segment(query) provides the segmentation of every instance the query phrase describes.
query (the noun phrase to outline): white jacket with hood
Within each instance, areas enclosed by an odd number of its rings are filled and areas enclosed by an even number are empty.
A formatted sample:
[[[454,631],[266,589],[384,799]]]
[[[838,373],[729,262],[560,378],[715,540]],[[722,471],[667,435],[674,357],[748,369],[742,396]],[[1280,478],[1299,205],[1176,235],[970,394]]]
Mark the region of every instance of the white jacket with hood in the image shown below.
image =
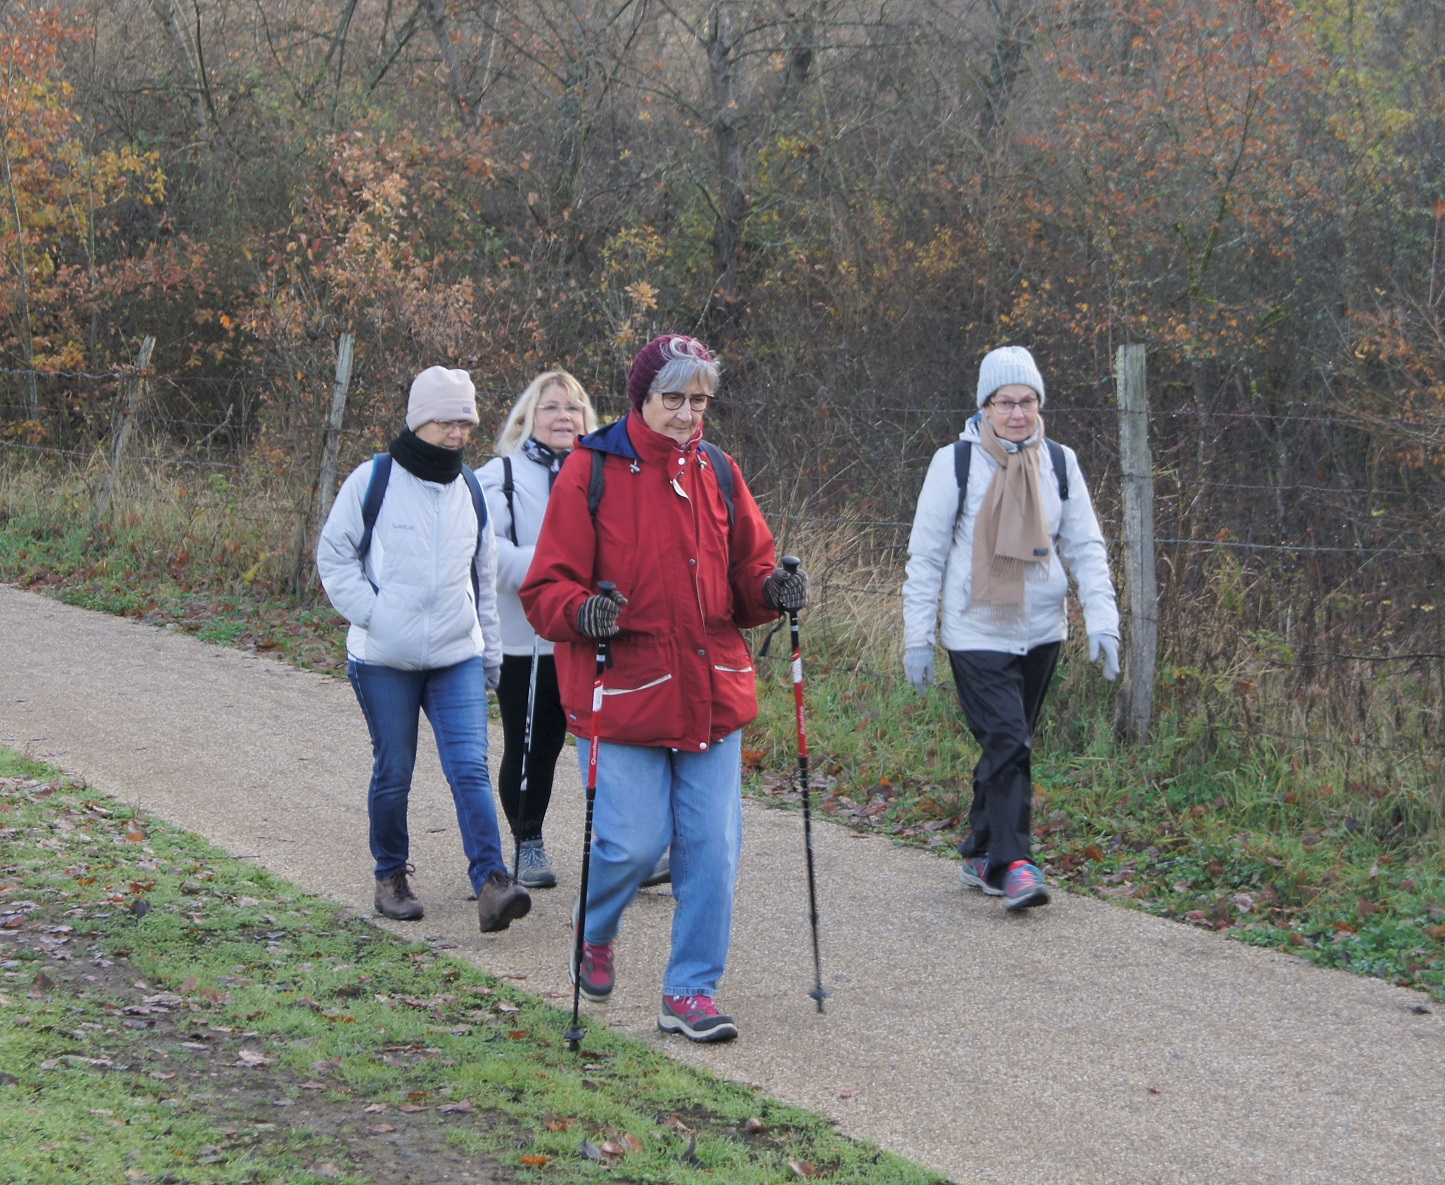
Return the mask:
[[[553,644],[535,634],[524,614],[518,594],[531,562],[550,494],[550,473],[546,467],[528,458],[523,450],[519,449],[510,454],[513,487],[510,511],[504,490],[505,470],[503,457],[493,458],[479,470],[479,477],[496,531],[498,550],[497,588],[503,652],[507,655],[530,657],[535,638],[540,656],[553,654]],[[517,542],[511,541],[514,527]]]
[[[394,462],[365,560],[357,554],[363,533],[362,507],[375,460],[360,465],[344,482],[323,529],[317,548],[317,569],[332,606],[350,622],[346,648],[351,659],[404,670],[440,669],[481,656],[492,686],[501,667],[501,637],[496,598],[496,542],[489,516],[479,548],[476,509],[466,480],[461,476],[446,484],[423,480]],[[478,592],[474,601],[472,568]]]
[[[1025,581],[1026,611],[1018,621],[1004,621],[971,602],[973,530],[985,493],[999,465],[980,444],[980,414],[974,414],[959,437],[973,448],[963,514],[958,514],[959,497],[952,443],[938,450],[932,459],[915,510],[903,593],[906,648],[932,646],[942,599],[941,641],[945,649],[995,651],[1023,655],[1035,647],[1067,638],[1067,571],[1074,579],[1088,634],[1119,636],[1119,618],[1104,540],[1074,451],[1062,446],[1067,470],[1068,500],[1061,501],[1050,450],[1039,444],[1039,482],[1047,530],[1053,542],[1047,579]]]

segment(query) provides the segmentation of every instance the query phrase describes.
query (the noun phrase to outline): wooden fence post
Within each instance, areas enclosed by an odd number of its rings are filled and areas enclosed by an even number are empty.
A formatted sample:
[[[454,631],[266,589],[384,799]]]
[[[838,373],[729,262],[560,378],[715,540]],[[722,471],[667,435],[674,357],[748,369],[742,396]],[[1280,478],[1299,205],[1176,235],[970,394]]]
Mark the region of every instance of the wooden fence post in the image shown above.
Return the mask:
[[[135,373],[129,380],[121,423],[114,439],[110,466],[100,495],[97,500],[92,519],[92,531],[96,530],[109,509],[118,479],[126,445],[147,384],[146,374],[155,344],[155,338],[147,334],[143,339],[136,361]]]
[[[1152,713],[1152,696],[1157,664],[1158,618],[1155,560],[1152,457],[1148,441],[1148,412],[1146,386],[1146,351],[1144,345],[1126,345],[1117,350],[1116,379],[1119,409],[1126,588],[1126,603],[1130,620],[1125,639],[1122,685],[1117,696],[1114,730],[1119,739],[1142,743],[1147,739]]]
[[[340,437],[354,361],[354,334],[344,332],[338,339],[335,378],[331,403],[323,438],[320,463],[312,497],[303,504],[303,511],[295,532],[290,577],[290,589],[298,593],[308,586],[314,586],[316,579],[314,564],[304,572],[307,544],[313,558],[334,496],[340,445]]]
[[[316,503],[316,529],[313,541],[313,554],[321,529],[330,510],[336,484],[341,434],[354,359],[354,334],[344,333],[339,337],[335,381],[332,401],[323,449]]]

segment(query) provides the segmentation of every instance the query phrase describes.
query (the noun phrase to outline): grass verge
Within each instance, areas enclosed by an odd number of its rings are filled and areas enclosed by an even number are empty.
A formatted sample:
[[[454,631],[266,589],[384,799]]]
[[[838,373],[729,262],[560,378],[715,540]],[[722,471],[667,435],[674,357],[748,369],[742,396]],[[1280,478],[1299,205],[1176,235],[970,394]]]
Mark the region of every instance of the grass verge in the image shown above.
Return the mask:
[[[405,943],[345,910],[39,766],[0,749],[0,1130],[6,1180],[29,1185],[83,1181],[175,1185],[344,1182],[699,1182],[762,1185],[811,1177],[860,1185],[922,1185],[940,1178],[870,1144],[844,1139],[825,1119],[682,1065],[596,1025],[577,1054],[562,1039],[568,1014],[425,943]]]

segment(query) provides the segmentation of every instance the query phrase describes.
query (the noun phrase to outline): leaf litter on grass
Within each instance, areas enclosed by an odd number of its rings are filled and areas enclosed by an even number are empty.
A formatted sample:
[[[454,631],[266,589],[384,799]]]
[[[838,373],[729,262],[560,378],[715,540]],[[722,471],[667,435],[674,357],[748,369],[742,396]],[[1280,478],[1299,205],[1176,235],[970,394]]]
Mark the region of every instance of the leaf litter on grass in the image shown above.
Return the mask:
[[[867,1144],[845,1140],[827,1121],[678,1064],[606,1030],[590,1032],[585,1061],[565,1052],[562,1013],[448,956],[443,944],[407,944],[355,916],[82,787],[16,768],[0,750],[0,1135],[16,1180],[37,1185],[87,1179],[178,1185],[316,1181],[447,1182],[581,1181],[604,1169],[612,1179],[768,1183],[796,1179],[790,1161],[826,1166],[828,1179],[865,1185],[936,1182],[938,1177]],[[744,1122],[760,1111],[768,1120],[761,1135]]]

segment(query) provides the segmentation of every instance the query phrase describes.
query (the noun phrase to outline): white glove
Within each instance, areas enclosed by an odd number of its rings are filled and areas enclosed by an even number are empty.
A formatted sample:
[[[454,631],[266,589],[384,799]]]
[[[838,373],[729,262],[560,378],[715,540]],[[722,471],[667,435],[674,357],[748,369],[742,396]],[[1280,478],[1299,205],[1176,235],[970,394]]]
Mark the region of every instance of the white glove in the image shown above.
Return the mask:
[[[1120,672],[1119,655],[1119,639],[1112,634],[1089,635],[1089,657],[1091,662],[1098,661],[1102,654],[1103,662],[1102,674],[1105,679],[1111,681],[1115,680]]]
[[[905,654],[904,663],[906,677],[916,691],[923,693],[934,680],[934,651],[932,646],[908,647]]]

